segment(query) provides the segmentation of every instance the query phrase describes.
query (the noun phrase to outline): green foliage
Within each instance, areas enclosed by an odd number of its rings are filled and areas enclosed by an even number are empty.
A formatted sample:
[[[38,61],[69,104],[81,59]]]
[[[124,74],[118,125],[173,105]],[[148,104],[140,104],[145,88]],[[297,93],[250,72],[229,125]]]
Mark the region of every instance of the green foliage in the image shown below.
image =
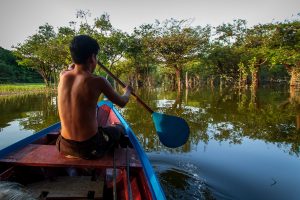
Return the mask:
[[[27,82],[32,83],[37,82],[41,82],[42,80],[41,78],[36,71],[30,69],[26,69],[23,67],[17,64],[16,59],[16,58],[12,52],[8,50],[4,49],[0,47],[0,83],[8,83]]]
[[[280,64],[292,66],[296,66],[299,65],[300,57],[300,21],[288,21],[284,23],[277,23],[277,24],[273,26],[273,34],[270,41],[271,56],[271,60],[273,65]]]
[[[8,50],[4,49],[5,48],[0,47],[0,62],[5,63],[9,65],[14,65],[18,64],[16,63],[16,59],[14,55]]]
[[[240,60],[240,56],[239,52],[237,52],[235,48],[228,46],[221,46],[217,44],[214,45],[213,44],[206,59],[207,66],[208,66],[214,75],[219,75],[225,77],[236,78],[236,77],[239,73],[239,67],[238,67]]]
[[[192,20],[183,20],[169,19],[161,22],[157,21],[152,24],[144,24],[134,29],[134,32],[130,35],[115,28],[111,24],[109,15],[105,13],[96,18],[92,21],[88,19],[92,14],[87,10],[79,10],[76,14],[77,22],[71,21],[69,26],[59,27],[57,33],[50,24],[41,25],[37,33],[27,38],[25,42],[15,47],[15,54],[18,58],[17,63],[35,70],[40,74],[47,85],[58,79],[59,72],[67,67],[71,62],[69,50],[69,43],[74,36],[80,34],[87,34],[96,39],[100,45],[99,60],[119,76],[124,76],[134,82],[148,82],[152,78],[160,78],[156,82],[166,81],[174,83],[175,76],[179,86],[184,72],[188,72],[189,77],[197,77],[197,80],[204,79],[217,78],[229,80],[233,83],[239,80],[248,80],[250,76],[259,77],[260,72],[265,73],[261,76],[266,80],[282,79],[288,75],[282,66],[289,70],[293,68],[299,68],[300,58],[300,24],[299,19],[277,23],[259,24],[249,28],[246,21],[241,19],[215,27],[207,26],[203,27],[197,26],[191,26]],[[0,58],[5,61],[5,66],[1,64],[2,74],[15,75],[10,66],[16,61],[0,50]],[[99,67],[95,73],[101,74]]]
[[[106,37],[101,41],[100,45],[102,46],[100,54],[102,53],[106,58],[111,68],[114,64],[124,57],[125,52],[127,47],[128,41],[128,35],[118,30],[112,30],[109,36],[110,37]]]
[[[200,55],[203,55],[208,46],[209,42],[210,34],[210,27],[190,27],[190,21],[186,20],[181,20],[169,19],[171,20],[166,20],[161,23],[158,20],[155,26],[154,33],[155,38],[154,38],[153,42],[157,60],[163,64],[162,66],[166,67],[171,70],[170,73],[175,72],[177,81],[178,89],[180,89],[181,85],[182,73],[188,63],[198,59]]]
[[[125,53],[125,58],[130,61],[131,65],[135,70],[131,73],[134,73],[138,79],[146,80],[146,77],[155,76],[157,61],[154,50],[154,35],[156,30],[152,27],[154,26],[150,24],[144,24],[139,27],[134,29],[134,33],[128,38],[128,47],[126,52]]]
[[[158,59],[163,62],[165,66],[179,68],[183,68],[183,65],[192,60],[197,58],[202,52],[203,48],[204,50],[208,44],[210,35],[210,31],[209,27],[201,28],[203,27],[198,27],[194,28],[189,26],[190,21],[183,20],[177,21],[179,20],[170,19],[156,25],[157,33],[155,40],[155,47]]]
[[[243,43],[244,41],[245,36],[248,29],[246,20],[238,19],[237,20],[233,20],[233,23],[224,24],[220,25],[215,28],[216,31],[215,32],[216,42],[225,46],[229,46],[238,44],[239,45]]]
[[[15,52],[18,57],[18,64],[23,65],[36,70],[43,78],[46,85],[49,86],[50,82],[51,73],[56,70],[58,66],[57,66],[55,62],[55,58],[58,54],[57,52],[58,48],[54,48],[56,47],[52,44],[58,44],[52,41],[56,35],[52,26],[48,24],[44,25],[39,27],[38,33],[35,34],[29,37],[22,45],[20,43],[16,48],[15,46],[16,51]]]

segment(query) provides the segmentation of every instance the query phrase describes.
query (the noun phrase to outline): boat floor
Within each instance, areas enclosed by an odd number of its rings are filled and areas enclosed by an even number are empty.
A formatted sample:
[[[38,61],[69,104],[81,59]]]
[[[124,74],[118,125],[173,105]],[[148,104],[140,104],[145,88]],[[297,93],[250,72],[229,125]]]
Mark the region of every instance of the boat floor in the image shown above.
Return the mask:
[[[73,177],[67,176],[55,177],[57,178],[42,181],[27,185],[26,187],[33,197],[39,199],[68,199],[102,199],[103,195],[103,189],[104,181],[99,180],[93,180],[92,176],[77,176]]]

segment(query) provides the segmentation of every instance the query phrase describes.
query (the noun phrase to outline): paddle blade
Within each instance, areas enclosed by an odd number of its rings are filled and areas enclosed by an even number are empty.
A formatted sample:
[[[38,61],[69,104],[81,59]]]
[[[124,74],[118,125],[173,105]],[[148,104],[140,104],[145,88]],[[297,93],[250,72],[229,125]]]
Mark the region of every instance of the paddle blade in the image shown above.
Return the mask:
[[[185,144],[188,140],[190,131],[187,122],[183,119],[179,117],[173,116],[168,115],[154,112],[153,114],[152,112],[152,117],[155,127],[157,133],[162,144],[170,148],[174,148],[179,147]]]

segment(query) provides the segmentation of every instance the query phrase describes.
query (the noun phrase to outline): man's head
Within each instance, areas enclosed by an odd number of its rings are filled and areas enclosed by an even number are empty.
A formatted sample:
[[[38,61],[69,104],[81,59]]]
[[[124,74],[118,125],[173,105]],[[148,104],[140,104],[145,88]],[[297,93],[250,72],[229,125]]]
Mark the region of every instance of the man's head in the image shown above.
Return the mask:
[[[89,36],[85,35],[77,35],[79,36],[75,36],[71,42],[70,46],[70,50],[72,59],[75,64],[83,64],[81,65],[91,64],[91,62],[95,62],[96,65],[96,56],[100,48],[96,40]]]

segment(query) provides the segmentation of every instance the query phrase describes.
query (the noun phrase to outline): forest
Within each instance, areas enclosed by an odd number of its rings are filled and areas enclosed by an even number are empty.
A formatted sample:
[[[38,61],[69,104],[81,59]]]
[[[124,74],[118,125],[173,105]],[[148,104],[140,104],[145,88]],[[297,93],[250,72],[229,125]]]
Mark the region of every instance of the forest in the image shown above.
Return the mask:
[[[13,52],[12,52],[1,47],[0,48],[0,84],[5,83],[39,83],[43,81],[43,80],[39,74],[33,69],[24,66],[18,65],[16,56],[14,56]]]
[[[148,24],[143,24],[135,28],[130,34],[116,28],[111,24],[110,16],[106,13],[92,20],[90,12],[86,10],[79,10],[76,14],[76,21],[71,21],[68,26],[59,27],[56,29],[48,23],[41,25],[36,33],[28,37],[24,42],[13,47],[13,54],[15,60],[0,63],[1,73],[11,74],[11,78],[18,75],[16,69],[21,71],[25,68],[37,71],[47,86],[57,83],[59,73],[72,62],[69,51],[69,43],[74,36],[80,34],[88,34],[97,40],[100,46],[100,51],[97,58],[119,77],[137,87],[147,87],[166,86],[179,91],[183,88],[192,88],[207,84],[212,86],[216,85],[240,88],[250,86],[255,89],[261,84],[286,83],[293,87],[299,85],[300,71],[300,13],[292,19],[288,19],[282,22],[275,22],[264,24],[259,24],[249,27],[246,20],[238,19],[214,27],[210,25],[202,26],[193,26],[193,19],[178,20],[173,18]],[[16,64],[23,67],[19,68],[11,68]],[[1,81],[6,82],[5,77],[1,75]],[[96,74],[102,74],[101,70],[97,69]],[[25,79],[21,81],[30,81]]]

